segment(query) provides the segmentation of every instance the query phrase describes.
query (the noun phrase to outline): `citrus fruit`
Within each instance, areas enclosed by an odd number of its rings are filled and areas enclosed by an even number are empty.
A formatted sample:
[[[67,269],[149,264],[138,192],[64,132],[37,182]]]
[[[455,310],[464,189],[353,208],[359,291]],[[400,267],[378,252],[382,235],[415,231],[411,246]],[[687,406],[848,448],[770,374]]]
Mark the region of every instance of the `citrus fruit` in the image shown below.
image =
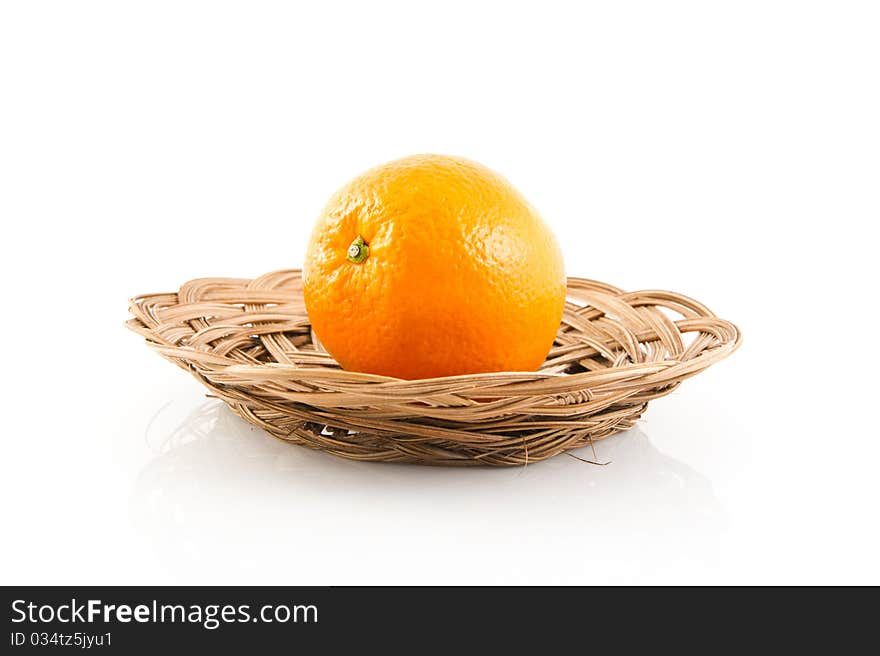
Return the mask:
[[[348,183],[329,200],[313,231],[302,271],[307,313],[320,342],[344,369],[409,379],[498,371],[535,371],[545,359],[560,324],[566,291],[564,267],[558,242],[536,211],[506,179],[482,165],[462,158],[437,155],[415,155],[375,167]]]

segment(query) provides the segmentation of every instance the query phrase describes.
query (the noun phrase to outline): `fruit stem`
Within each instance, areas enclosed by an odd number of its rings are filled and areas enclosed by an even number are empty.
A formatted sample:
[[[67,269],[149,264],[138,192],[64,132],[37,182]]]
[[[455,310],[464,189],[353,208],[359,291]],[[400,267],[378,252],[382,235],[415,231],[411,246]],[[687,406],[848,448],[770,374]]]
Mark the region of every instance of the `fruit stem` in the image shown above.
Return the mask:
[[[362,236],[358,235],[348,248],[347,253],[347,260],[353,263],[359,264],[365,261],[369,255],[369,246],[364,240]]]

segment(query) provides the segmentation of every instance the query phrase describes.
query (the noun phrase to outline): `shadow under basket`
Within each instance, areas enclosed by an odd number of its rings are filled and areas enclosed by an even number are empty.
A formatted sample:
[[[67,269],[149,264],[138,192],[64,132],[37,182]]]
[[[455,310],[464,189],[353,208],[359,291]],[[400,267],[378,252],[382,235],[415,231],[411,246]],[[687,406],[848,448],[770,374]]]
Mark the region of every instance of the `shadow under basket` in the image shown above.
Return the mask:
[[[404,380],[343,370],[315,339],[304,306],[300,270],[272,272],[256,279],[206,278],[186,282],[177,293],[143,295],[131,300],[128,327],[143,336],[154,351],[191,373],[241,417],[280,439],[355,460],[458,466],[469,465],[520,466],[584,446],[633,426],[652,399],[668,394],[684,380],[729,355],[741,344],[741,334],[734,324],[718,318],[702,304],[680,294],[663,291],[624,292],[604,283],[578,278],[568,278],[568,299],[556,340],[543,366],[536,372],[506,372],[414,380]]]

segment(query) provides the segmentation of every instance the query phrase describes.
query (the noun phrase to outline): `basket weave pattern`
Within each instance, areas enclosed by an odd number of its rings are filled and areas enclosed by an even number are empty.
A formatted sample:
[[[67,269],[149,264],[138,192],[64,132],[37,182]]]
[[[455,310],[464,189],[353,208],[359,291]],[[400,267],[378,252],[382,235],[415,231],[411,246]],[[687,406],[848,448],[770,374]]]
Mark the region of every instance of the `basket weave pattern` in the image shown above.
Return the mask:
[[[734,324],[716,317],[702,304],[679,294],[662,291],[625,292],[599,282],[569,277],[567,304],[557,338],[542,368],[536,372],[505,372],[408,381],[342,370],[317,340],[310,327],[303,300],[299,270],[275,271],[256,279],[206,278],[189,281],[176,293],[144,295],[131,300],[129,327],[146,338],[149,347],[195,376],[238,415],[279,438],[351,459],[445,465],[523,465],[592,443],[633,426],[651,400],[672,392],[682,381],[729,355],[740,345],[740,333]]]

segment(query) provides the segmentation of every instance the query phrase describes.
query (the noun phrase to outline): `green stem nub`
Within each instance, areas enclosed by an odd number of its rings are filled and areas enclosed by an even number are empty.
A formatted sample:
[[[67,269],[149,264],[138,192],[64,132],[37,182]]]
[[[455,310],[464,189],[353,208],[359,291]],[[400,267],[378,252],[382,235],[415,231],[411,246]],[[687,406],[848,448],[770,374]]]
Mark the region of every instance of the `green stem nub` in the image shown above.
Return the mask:
[[[359,264],[364,262],[369,255],[369,246],[360,235],[359,235],[348,248],[347,253],[347,260],[353,263]]]

